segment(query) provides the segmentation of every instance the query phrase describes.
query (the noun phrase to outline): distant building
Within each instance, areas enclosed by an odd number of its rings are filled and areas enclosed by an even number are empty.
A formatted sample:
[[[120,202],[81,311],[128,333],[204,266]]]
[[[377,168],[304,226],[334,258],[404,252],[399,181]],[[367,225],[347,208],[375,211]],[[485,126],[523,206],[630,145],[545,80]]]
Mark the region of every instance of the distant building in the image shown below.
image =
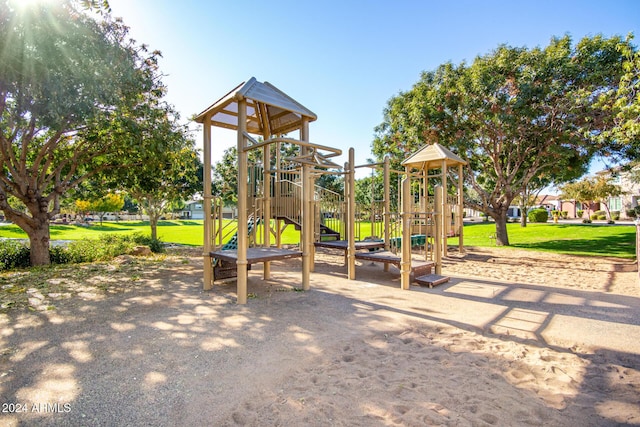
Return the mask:
[[[185,203],[185,208],[181,210],[179,214],[181,219],[204,219],[203,200],[193,200]],[[224,206],[222,210],[223,219],[233,219],[237,218],[237,207]]]
[[[181,210],[180,215],[180,219],[204,219],[203,202],[202,200],[193,200],[185,203],[185,207]]]
[[[628,219],[627,211],[631,210],[640,205],[640,183],[636,182],[638,173],[640,170],[640,165],[637,165],[627,170],[620,167],[599,172],[598,175],[610,176],[613,184],[619,185],[622,191],[622,195],[615,197],[611,197],[608,201],[609,211],[620,211],[620,219]]]

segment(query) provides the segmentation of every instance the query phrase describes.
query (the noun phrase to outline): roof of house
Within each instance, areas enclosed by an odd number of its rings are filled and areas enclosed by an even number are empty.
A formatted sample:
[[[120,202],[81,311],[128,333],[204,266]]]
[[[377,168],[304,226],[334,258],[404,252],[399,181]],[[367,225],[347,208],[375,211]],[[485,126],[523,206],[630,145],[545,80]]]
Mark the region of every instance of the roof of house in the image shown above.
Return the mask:
[[[541,204],[550,203],[561,199],[556,195],[539,195],[536,199],[536,204]]]

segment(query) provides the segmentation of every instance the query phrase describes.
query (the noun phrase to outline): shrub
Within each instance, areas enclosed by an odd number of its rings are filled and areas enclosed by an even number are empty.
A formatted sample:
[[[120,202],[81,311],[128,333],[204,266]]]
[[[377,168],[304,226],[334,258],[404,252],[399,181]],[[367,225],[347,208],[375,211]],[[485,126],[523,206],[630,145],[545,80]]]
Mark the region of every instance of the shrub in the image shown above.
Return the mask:
[[[568,211],[561,211],[561,215],[563,219],[567,219],[568,217]]]
[[[582,218],[582,217],[584,213],[584,211],[582,210],[577,210],[577,218]]]
[[[138,245],[145,245],[149,247],[152,252],[157,253],[161,253],[165,251],[164,245],[162,243],[158,238],[154,239],[149,236],[142,233],[136,233],[132,235],[133,242]]]
[[[132,250],[135,245],[132,236],[124,236],[113,233],[101,235],[98,239],[85,239],[72,242],[68,245],[67,250],[69,257],[69,262],[76,263],[100,261],[105,261],[113,258],[117,256],[125,254]]]
[[[615,221],[613,220],[609,220],[608,219],[607,224],[615,224]]]
[[[603,216],[603,214],[606,218],[606,211],[602,210],[597,210],[599,211],[595,211],[594,214],[596,214],[598,216]]]
[[[590,216],[590,219],[593,220],[597,220],[598,218],[598,214],[594,213],[593,212]]]
[[[628,218],[635,218],[637,217],[637,213],[636,213],[635,209],[627,209],[625,212],[625,213]]]
[[[615,221],[620,219],[620,211],[611,211],[611,219]]]
[[[50,248],[50,260],[52,264],[65,264],[70,263],[71,258],[69,252],[65,247],[61,246],[55,246]]]
[[[8,240],[0,240],[0,271],[18,268],[25,268],[30,266],[30,249],[24,244],[18,241],[6,239]]]
[[[590,219],[584,219],[583,218],[582,223],[588,224],[592,223],[592,220]]]
[[[541,208],[537,208],[539,209],[534,209],[528,212],[527,216],[529,221],[533,223],[543,223],[548,221],[548,213],[545,209]]]

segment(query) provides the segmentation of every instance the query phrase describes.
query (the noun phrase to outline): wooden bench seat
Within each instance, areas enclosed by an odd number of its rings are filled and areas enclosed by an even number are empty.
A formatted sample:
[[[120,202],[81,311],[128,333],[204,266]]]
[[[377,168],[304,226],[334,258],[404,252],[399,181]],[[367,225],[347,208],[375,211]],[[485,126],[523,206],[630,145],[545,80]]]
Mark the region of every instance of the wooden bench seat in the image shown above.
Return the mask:
[[[386,264],[394,264],[399,270],[401,267],[401,257],[389,251],[375,251],[373,252],[358,252],[354,255],[356,259],[378,262]],[[436,264],[432,261],[412,259],[411,266],[411,282],[413,282],[415,277],[423,276],[431,273],[432,269]]]

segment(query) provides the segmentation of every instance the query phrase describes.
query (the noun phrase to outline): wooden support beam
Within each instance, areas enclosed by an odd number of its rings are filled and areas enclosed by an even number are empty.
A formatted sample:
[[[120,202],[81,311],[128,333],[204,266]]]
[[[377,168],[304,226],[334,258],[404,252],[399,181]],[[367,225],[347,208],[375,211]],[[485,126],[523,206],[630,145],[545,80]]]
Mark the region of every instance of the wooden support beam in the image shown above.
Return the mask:
[[[204,224],[203,259],[204,267],[203,290],[210,290],[213,286],[212,261],[209,253],[211,250],[212,231],[211,202],[212,198],[211,193],[212,182],[211,181],[211,149],[212,145],[211,136],[211,116],[206,116],[203,123],[203,133],[204,163],[203,168],[204,172],[203,199]]]
[[[238,101],[238,124],[237,141],[238,163],[238,206],[237,251],[238,255],[237,262],[237,304],[246,304],[247,300],[247,268],[248,230],[247,200],[248,194],[247,182],[248,176],[248,156],[245,150],[246,114],[246,101],[243,99]]]

